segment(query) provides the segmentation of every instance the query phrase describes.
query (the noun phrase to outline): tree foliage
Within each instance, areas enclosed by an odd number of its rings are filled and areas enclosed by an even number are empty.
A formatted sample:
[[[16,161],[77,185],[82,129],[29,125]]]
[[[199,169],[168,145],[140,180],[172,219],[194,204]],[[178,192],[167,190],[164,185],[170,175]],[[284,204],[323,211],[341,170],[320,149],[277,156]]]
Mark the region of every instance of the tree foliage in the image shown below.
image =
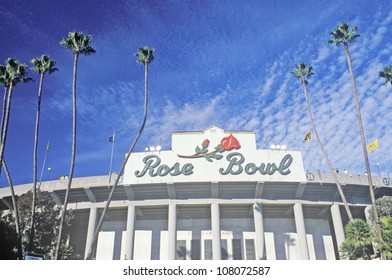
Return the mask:
[[[381,226],[383,237],[383,243],[378,245],[377,248],[378,250],[383,251],[384,254],[387,259],[392,260],[392,217],[386,216],[385,216],[381,218]]]
[[[134,55],[138,58],[137,61],[140,64],[149,64],[154,60],[154,56],[153,54],[155,50],[154,48],[150,48],[146,46],[139,48],[137,53]]]
[[[17,236],[15,228],[12,224],[10,220],[11,218],[12,220],[12,215],[13,214],[9,213],[6,215],[1,215],[0,224],[0,260],[13,260],[17,259]]]
[[[315,74],[312,70],[312,66],[308,65],[304,63],[301,63],[294,66],[296,67],[294,71],[290,72],[290,73],[294,75],[295,78],[300,79],[301,79],[301,83],[305,83],[306,86],[308,83],[306,79],[307,78],[308,78]]]
[[[380,77],[385,79],[384,84],[385,85],[387,85],[389,82],[392,86],[392,65],[384,67],[384,70],[379,72],[379,75]]]
[[[32,70],[40,74],[44,74],[47,73],[51,74],[59,70],[58,69],[54,67],[56,63],[55,61],[50,59],[49,56],[45,55],[42,55],[40,58],[36,57],[35,58],[31,60],[31,62],[33,65]]]
[[[341,43],[342,44],[346,45],[355,41],[360,36],[357,32],[359,27],[355,27],[351,29],[350,28],[348,24],[344,22],[341,22],[331,33],[330,31],[331,39],[327,43],[334,44],[339,47]]]
[[[380,217],[392,217],[392,196],[384,196],[382,197],[377,199],[376,201],[376,205],[378,213]]]
[[[365,221],[361,219],[354,219],[349,221],[345,227],[345,232],[346,238],[339,249],[342,259],[350,259],[348,260],[362,259],[369,260],[371,256],[371,246],[374,236],[372,232],[369,224]]]
[[[52,259],[56,243],[60,219],[60,207],[55,202],[49,192],[37,190],[37,201],[35,226],[36,230],[33,241],[33,252],[45,255],[46,259]],[[17,205],[19,211],[21,232],[22,236],[22,244],[25,253],[28,245],[31,223],[31,214],[32,194],[31,190],[18,198]],[[8,227],[13,228],[15,227],[15,221],[13,215],[8,211],[1,214],[2,219]],[[68,235],[73,217],[72,211],[69,211],[64,228],[64,233]],[[16,240],[16,234],[14,230],[13,236],[8,236],[9,241]],[[8,234],[10,234],[10,230],[7,230]]]
[[[92,40],[92,36],[90,35],[85,35],[81,32],[69,32],[68,37],[64,38],[60,43],[60,45],[64,46],[66,49],[72,51],[74,55],[75,54],[90,55],[95,53],[96,52],[90,45],[90,44]]]

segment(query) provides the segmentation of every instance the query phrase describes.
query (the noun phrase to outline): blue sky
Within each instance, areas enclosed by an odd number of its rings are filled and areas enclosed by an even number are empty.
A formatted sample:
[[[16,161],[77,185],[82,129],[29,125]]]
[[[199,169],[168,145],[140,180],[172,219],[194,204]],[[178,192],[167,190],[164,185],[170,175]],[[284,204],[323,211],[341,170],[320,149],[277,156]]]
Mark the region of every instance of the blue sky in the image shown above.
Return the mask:
[[[351,86],[343,48],[329,45],[330,32],[342,21],[359,27],[360,39],[350,47],[357,84],[366,139],[368,144],[378,137],[381,147],[369,154],[372,170],[378,176],[377,161],[382,174],[392,173],[391,149],[392,87],[385,87],[377,73],[392,62],[392,1],[291,1],[287,0],[273,1],[260,0],[228,1],[217,0],[199,1],[135,1],[75,1],[38,1],[4,0],[0,10],[0,31],[3,35],[0,45],[0,64],[11,56],[29,65],[32,58],[46,54],[55,60],[60,71],[46,77],[43,92],[38,165],[40,173],[47,141],[51,143],[43,179],[55,179],[69,172],[72,137],[72,104],[71,95],[73,55],[58,44],[71,30],[94,36],[91,45],[97,50],[95,55],[79,58],[77,91],[78,99],[78,140],[75,171],[75,177],[101,175],[109,173],[111,146],[107,139],[116,130],[116,139],[113,169],[118,170],[139,128],[142,119],[144,74],[142,66],[136,63],[134,54],[141,45],[156,48],[155,59],[149,69],[149,113],[145,130],[135,150],[142,151],[146,145],[162,145],[163,149],[169,149],[172,131],[202,130],[213,124],[227,130],[255,130],[259,148],[267,148],[267,143],[284,144],[290,149],[302,151],[306,170],[328,170],[315,140],[302,143],[303,135],[311,129],[301,84],[290,73],[296,64],[304,62],[313,66],[316,73],[309,81],[308,91],[317,128],[333,165],[339,169],[347,169],[353,173],[363,173],[365,169]],[[32,182],[34,130],[38,76],[30,70],[30,74],[37,82],[15,87],[5,155],[15,185]],[[0,179],[0,187],[8,186],[3,173]]]

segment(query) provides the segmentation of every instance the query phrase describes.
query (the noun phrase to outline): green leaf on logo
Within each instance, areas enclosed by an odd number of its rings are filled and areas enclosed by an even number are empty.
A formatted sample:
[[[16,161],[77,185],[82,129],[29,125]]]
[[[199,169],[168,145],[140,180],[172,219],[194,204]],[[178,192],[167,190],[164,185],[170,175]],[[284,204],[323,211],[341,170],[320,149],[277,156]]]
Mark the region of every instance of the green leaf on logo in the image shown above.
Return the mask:
[[[220,160],[223,156],[219,154],[215,154],[214,157],[214,158],[219,160],[219,158]]]
[[[198,145],[195,149],[196,154],[199,154],[201,150],[199,146]]]

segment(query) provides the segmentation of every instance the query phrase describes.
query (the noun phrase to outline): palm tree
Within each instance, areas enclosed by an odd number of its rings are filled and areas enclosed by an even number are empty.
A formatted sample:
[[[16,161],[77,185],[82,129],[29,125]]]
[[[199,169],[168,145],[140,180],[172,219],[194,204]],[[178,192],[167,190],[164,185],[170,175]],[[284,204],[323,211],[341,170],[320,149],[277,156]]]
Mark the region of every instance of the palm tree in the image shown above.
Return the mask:
[[[22,241],[20,228],[19,217],[14,188],[10,174],[10,173],[3,157],[2,163],[6,174],[6,176],[10,187],[12,200],[14,213],[15,223],[17,238],[18,256],[21,261],[23,255],[22,254]],[[6,71],[6,67],[4,65],[0,65],[0,84],[3,84],[5,89],[4,94],[2,110],[1,127],[0,132],[4,131],[3,130],[3,126],[5,117],[6,105],[7,101],[8,83],[8,75]],[[0,142],[2,142],[2,133],[0,133]]]
[[[361,219],[352,219],[345,227],[345,231],[346,239],[341,245],[340,249],[341,255],[343,259],[362,259],[369,260],[371,257],[369,248],[373,240],[373,236],[369,224],[365,221]]]
[[[58,259],[62,236],[63,224],[64,224],[69,195],[69,192],[71,187],[73,176],[75,162],[76,144],[76,131],[77,117],[76,94],[77,70],[78,59],[80,55],[90,55],[96,52],[90,45],[92,39],[92,35],[85,35],[80,32],[69,32],[69,36],[64,39],[59,43],[67,49],[73,52],[74,56],[73,75],[72,97],[73,101],[73,124],[72,128],[73,136],[72,148],[71,157],[71,162],[68,183],[63,206],[61,219],[59,228],[58,239],[56,246],[55,255],[54,259]]]
[[[322,144],[320,139],[314,122],[313,117],[311,110],[307,91],[307,87],[308,83],[307,78],[309,78],[315,74],[312,70],[312,66],[307,65],[303,63],[298,64],[293,72],[291,72],[296,78],[300,79],[302,84],[308,111],[309,117],[312,125],[313,131],[315,135],[320,148],[323,155],[330,171],[333,174],[336,185],[341,198],[344,204],[345,209],[350,220],[354,219],[353,218],[346,199],[336,174],[333,169],[333,168]]]
[[[351,59],[349,49],[349,43],[352,43],[361,35],[357,34],[358,28],[359,27],[355,27],[350,30],[348,23],[340,23],[330,34],[332,37],[328,42],[337,46],[343,44],[345,51],[348,66],[350,74],[354,97],[361,139],[364,158],[365,162],[370,194],[372,206],[373,206],[373,213],[376,226],[377,235],[379,243],[383,242],[382,234],[379,221],[378,214],[376,210],[375,198],[370,167],[367,150],[362,121],[359,103],[354,75],[352,67]]]
[[[147,115],[148,93],[148,67],[150,63],[154,60],[154,54],[155,49],[147,47],[140,47],[138,51],[135,55],[138,59],[137,58],[137,62],[144,65],[145,72],[144,93],[144,115],[141,127],[132,144],[121,167],[120,171],[114,183],[108,198],[106,204],[95,231],[93,239],[90,245],[88,253],[86,257],[88,260],[93,258],[94,249],[97,241],[99,232],[102,226],[105,216],[110,204],[116,187],[117,187],[119,180],[123,173],[126,165],[133,150],[138,140],[141,135],[143,130],[146,123]]]
[[[392,86],[392,65],[384,67],[384,70],[379,72],[379,75],[380,77],[385,79],[384,85],[387,85],[389,82]]]
[[[58,69],[54,67],[56,63],[55,61],[50,59],[47,55],[42,55],[41,58],[35,58],[31,61],[33,65],[32,70],[36,72],[40,75],[40,79],[38,91],[38,96],[36,117],[35,132],[34,144],[33,157],[33,187],[32,210],[32,214],[30,231],[28,249],[31,252],[33,248],[33,244],[35,229],[35,210],[36,206],[37,172],[37,156],[38,136],[40,120],[41,100],[43,81],[46,73],[51,74],[56,71],[58,71]]]
[[[4,73],[1,73],[2,78],[1,78],[5,86],[8,91],[4,99],[6,102],[6,106],[3,105],[4,110],[3,115],[4,117],[1,124],[1,129],[2,129],[1,133],[0,156],[0,173],[3,160],[5,147],[7,135],[9,118],[11,109],[11,104],[13,89],[18,83],[24,83],[28,82],[33,79],[26,77],[27,74],[26,69],[26,64],[19,64],[19,62],[13,58],[8,58],[6,62],[5,69],[3,69]]]

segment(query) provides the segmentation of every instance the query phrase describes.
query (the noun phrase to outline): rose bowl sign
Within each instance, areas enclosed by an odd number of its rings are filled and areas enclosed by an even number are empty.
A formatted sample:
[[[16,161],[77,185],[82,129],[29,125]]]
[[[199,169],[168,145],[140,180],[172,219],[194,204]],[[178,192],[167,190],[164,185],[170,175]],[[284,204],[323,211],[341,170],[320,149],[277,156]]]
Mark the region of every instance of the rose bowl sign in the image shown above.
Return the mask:
[[[301,154],[295,151],[260,150],[256,149],[254,132],[234,132],[226,133],[222,130],[214,126],[202,133],[191,133],[173,134],[172,143],[172,150],[155,152],[135,153],[131,155],[125,170],[123,180],[124,184],[145,183],[157,183],[227,181],[306,181]],[[192,143],[196,144],[190,149]]]

